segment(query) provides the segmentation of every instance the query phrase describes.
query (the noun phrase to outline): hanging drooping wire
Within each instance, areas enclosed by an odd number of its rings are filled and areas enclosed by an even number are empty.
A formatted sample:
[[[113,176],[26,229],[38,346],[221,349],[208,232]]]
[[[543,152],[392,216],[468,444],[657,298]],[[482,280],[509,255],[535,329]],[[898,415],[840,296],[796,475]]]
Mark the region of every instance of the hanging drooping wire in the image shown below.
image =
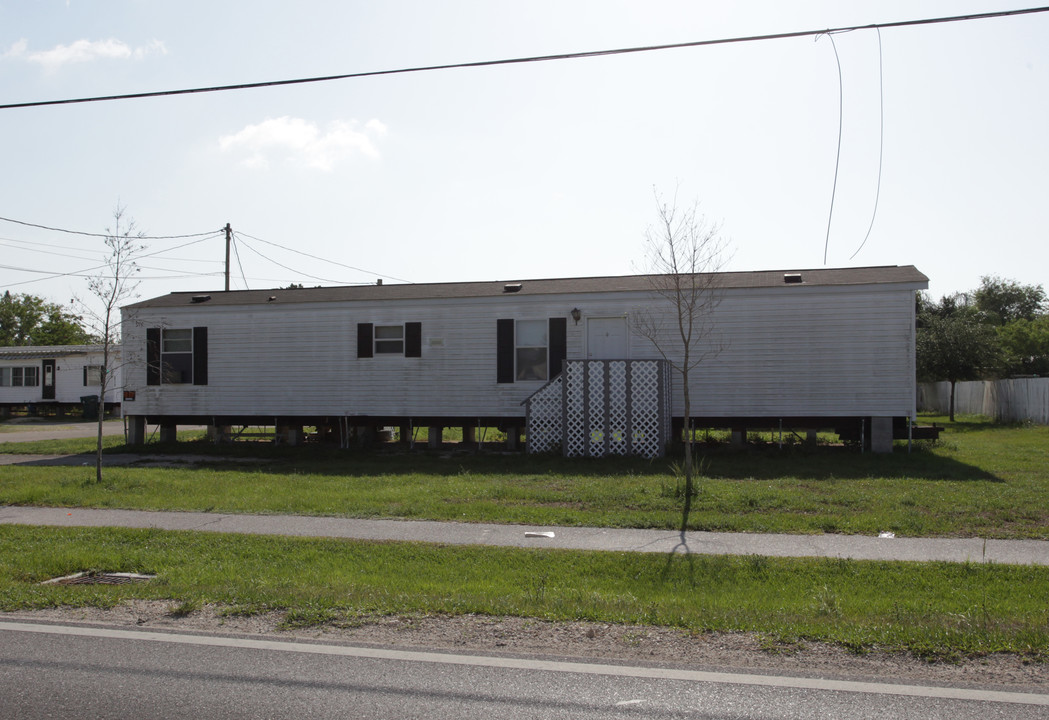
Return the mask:
[[[301,277],[306,277],[311,279],[334,284],[344,284],[344,281],[330,279],[312,275],[285,265],[263,254],[257,249],[251,246],[249,243],[243,242],[243,237],[248,237],[256,240],[260,239],[241,233],[234,233],[242,236],[241,241],[247,249],[258,255],[265,260],[293,273]]]
[[[823,263],[826,266],[829,244],[829,239],[833,214],[840,161],[843,119],[843,85],[840,59],[832,33],[825,33],[832,45],[837,65],[839,84],[839,122],[837,148],[834,176],[825,243]],[[816,41],[821,37],[817,36]]]
[[[882,40],[880,32],[880,28],[876,28],[878,37],[879,61],[879,104],[880,108],[879,129],[879,152],[878,175],[875,201],[871,221],[864,239],[857,249],[849,259],[852,260],[862,250],[870,236],[876,218],[880,196],[880,189],[883,165],[884,137],[884,86]]]
[[[239,250],[237,246],[237,241],[236,236],[234,233],[231,237],[231,243],[244,284],[245,289],[250,289],[247,281],[239,254]]]

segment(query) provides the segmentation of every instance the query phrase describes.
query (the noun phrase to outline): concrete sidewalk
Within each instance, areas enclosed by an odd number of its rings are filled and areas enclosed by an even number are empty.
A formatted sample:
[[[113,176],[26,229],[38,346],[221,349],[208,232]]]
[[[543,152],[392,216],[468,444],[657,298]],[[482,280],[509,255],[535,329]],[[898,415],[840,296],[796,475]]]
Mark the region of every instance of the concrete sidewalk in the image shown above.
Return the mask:
[[[572,527],[539,527],[424,521],[383,520],[275,515],[268,516],[182,512],[161,512],[79,508],[51,508],[0,506],[0,524],[15,524],[74,527],[118,527],[186,530],[241,534],[339,538],[382,541],[405,541],[460,545],[482,545],[506,547],[716,555],[760,555],[782,557],[821,557],[895,561],[934,561],[1049,565],[1049,541],[1031,540],[885,538],[843,535],[799,535],[693,532]]]

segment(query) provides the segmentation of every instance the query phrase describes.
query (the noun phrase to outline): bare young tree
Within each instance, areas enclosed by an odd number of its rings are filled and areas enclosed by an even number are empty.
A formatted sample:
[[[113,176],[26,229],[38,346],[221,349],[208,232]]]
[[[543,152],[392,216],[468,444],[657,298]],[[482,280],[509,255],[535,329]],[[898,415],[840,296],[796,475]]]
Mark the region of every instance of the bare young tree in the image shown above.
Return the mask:
[[[705,361],[719,355],[724,346],[713,320],[713,315],[721,300],[720,272],[727,262],[727,242],[720,236],[720,227],[706,220],[695,203],[683,209],[677,206],[676,199],[669,203],[656,192],[657,223],[646,231],[644,271],[650,276],[652,294],[665,301],[664,309],[635,311],[632,315],[635,331],[650,342],[681,378],[685,440],[683,471],[685,482],[685,511],[682,523],[686,523],[694,490],[693,434],[690,383],[693,372]]]
[[[103,360],[99,375],[99,405],[96,454],[96,482],[102,483],[103,424],[105,412],[105,397],[123,357],[118,361],[116,356],[120,345],[120,319],[118,314],[121,305],[134,297],[138,282],[134,277],[139,271],[135,258],[144,247],[140,242],[145,233],[138,230],[134,220],[125,218],[125,208],[118,204],[113,214],[114,226],[106,229],[104,242],[107,250],[103,268],[87,282],[91,301],[74,297],[74,302],[81,310],[86,321],[102,346]]]

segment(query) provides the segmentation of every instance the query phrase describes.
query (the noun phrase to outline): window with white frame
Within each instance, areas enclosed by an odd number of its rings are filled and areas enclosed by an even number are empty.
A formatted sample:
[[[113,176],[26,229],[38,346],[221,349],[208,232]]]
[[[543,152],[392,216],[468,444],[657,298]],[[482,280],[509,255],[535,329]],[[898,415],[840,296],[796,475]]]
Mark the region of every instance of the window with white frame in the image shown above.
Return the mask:
[[[40,368],[35,366],[27,367],[14,367],[0,368],[0,386],[17,387],[30,387],[39,385],[39,380]]]
[[[404,355],[404,325],[376,325],[374,328],[374,352],[376,355],[391,354]]]
[[[516,322],[515,352],[516,380],[548,380],[548,320],[543,320],[520,320]]]
[[[184,384],[193,382],[193,331],[190,327],[182,329],[163,329],[161,335],[161,350],[160,355],[162,384]]]
[[[103,371],[103,366],[99,365],[88,365],[84,367],[83,380],[84,387],[100,387]]]

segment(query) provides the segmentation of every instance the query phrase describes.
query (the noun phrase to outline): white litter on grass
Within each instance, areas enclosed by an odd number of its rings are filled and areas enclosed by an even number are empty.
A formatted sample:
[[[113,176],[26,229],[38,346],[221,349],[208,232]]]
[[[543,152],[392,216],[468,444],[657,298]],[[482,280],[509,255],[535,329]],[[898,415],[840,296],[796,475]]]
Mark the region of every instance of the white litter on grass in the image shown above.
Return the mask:
[[[893,539],[895,538],[895,534],[893,532],[885,531],[880,533],[878,537],[880,538]]]
[[[526,538],[554,538],[555,536],[554,532],[547,531],[545,532],[538,532],[528,531],[524,534]]]

